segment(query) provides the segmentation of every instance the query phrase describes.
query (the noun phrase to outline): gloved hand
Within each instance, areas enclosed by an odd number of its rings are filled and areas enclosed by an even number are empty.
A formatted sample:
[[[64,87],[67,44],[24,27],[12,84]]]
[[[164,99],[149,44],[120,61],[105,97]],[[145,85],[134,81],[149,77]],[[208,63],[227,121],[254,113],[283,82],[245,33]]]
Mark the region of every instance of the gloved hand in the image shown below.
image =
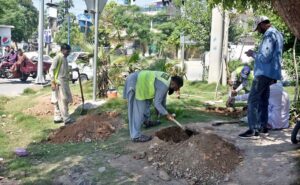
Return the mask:
[[[236,96],[237,95],[237,91],[233,90],[231,92],[231,96]]]
[[[55,91],[57,88],[57,83],[56,85],[55,81],[51,81],[51,87],[52,91]]]
[[[173,121],[174,120],[174,116],[171,114],[167,114],[166,117],[169,121]]]

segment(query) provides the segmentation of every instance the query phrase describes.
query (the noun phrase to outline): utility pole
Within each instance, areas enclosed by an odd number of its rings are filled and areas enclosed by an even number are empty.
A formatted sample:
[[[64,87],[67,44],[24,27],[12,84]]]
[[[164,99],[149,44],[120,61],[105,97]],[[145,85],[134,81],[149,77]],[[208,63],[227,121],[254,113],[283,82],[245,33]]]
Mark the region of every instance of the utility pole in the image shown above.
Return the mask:
[[[44,84],[45,82],[43,71],[43,48],[44,40],[43,42],[44,26],[44,0],[40,0],[40,8],[39,17],[38,38],[38,57],[37,76],[35,82],[37,84]]]
[[[97,81],[97,66],[98,50],[98,31],[99,15],[99,0],[95,0],[95,27],[94,44],[95,44],[94,53],[93,70],[93,101],[96,101],[96,97]]]
[[[68,42],[67,40],[69,46],[70,44],[70,15],[68,10],[69,8],[69,0],[65,0],[65,15],[69,16],[68,17],[68,21],[67,19],[68,23],[68,37],[67,35]]]

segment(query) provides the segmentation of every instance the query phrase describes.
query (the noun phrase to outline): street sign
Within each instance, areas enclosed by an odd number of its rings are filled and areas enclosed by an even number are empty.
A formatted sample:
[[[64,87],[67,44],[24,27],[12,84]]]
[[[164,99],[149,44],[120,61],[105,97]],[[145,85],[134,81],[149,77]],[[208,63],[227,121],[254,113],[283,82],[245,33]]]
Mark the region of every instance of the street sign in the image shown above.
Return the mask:
[[[85,0],[87,6],[87,10],[95,12],[96,10],[95,5],[95,1],[97,0]],[[98,10],[101,15],[102,10],[103,12],[104,7],[107,2],[107,0],[98,0],[99,2]]]

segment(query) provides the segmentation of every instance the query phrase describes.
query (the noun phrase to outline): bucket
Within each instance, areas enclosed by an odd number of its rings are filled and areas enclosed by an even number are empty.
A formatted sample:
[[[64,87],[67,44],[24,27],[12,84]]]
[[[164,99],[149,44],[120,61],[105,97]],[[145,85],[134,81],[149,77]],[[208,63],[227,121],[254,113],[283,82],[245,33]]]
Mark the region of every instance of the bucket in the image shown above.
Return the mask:
[[[117,91],[114,89],[110,89],[112,90],[108,90],[107,93],[107,97],[110,99],[117,98],[118,96]]]

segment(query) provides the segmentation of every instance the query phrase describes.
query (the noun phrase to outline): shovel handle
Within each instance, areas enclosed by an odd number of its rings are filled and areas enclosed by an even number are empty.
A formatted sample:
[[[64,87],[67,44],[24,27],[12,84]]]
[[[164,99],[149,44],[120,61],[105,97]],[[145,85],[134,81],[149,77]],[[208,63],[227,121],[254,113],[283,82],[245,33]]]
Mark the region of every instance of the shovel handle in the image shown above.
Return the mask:
[[[184,126],[181,124],[175,119],[171,119],[171,121],[178,125],[181,129],[185,130]]]

